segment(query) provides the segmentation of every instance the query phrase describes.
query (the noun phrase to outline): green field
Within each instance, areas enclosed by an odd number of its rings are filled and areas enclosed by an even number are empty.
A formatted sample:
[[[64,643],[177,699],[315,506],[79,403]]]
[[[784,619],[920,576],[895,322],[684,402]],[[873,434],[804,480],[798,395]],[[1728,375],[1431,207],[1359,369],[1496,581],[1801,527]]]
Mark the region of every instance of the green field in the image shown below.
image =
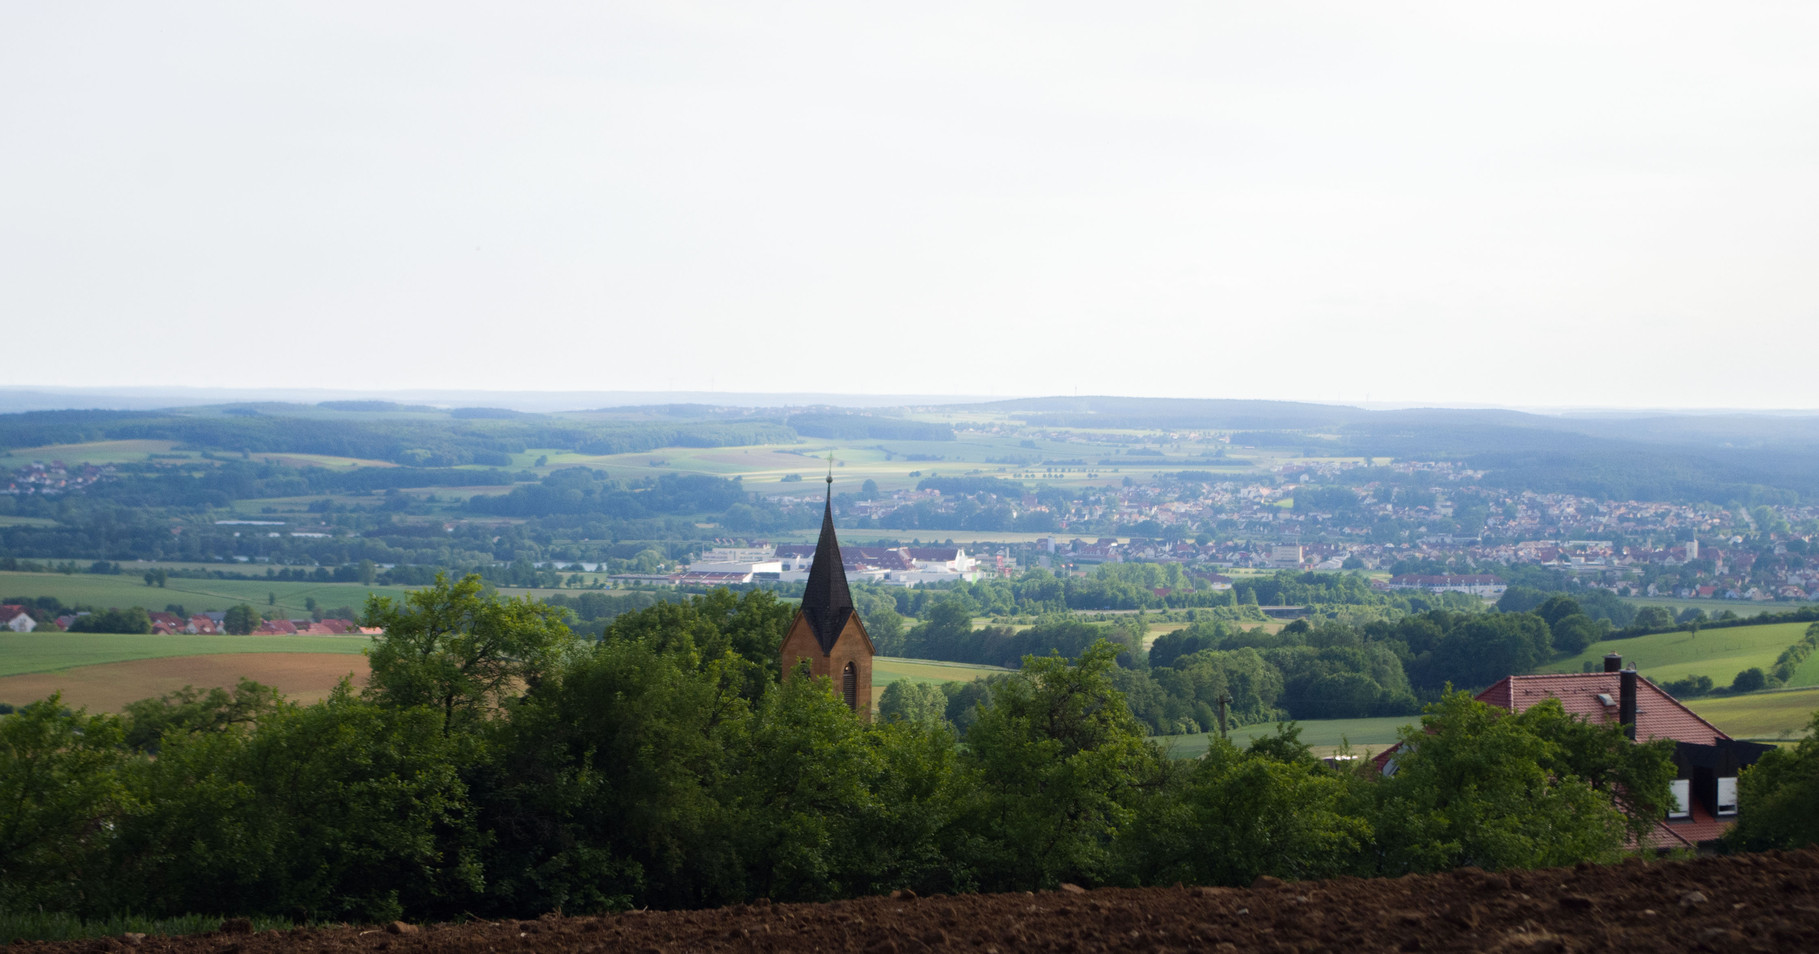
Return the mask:
[[[1779,741],[1804,737],[1814,712],[1819,709],[1819,688],[1808,688],[1789,691],[1761,692],[1737,696],[1683,700],[1688,707],[1733,737],[1757,741]]]
[[[7,456],[13,461],[21,463],[33,461],[62,461],[65,465],[141,462],[148,460],[150,454],[172,454],[176,442],[157,440],[118,440],[13,449]]]
[[[1222,444],[1169,445],[1163,456],[1119,455],[1121,449],[1040,438],[1028,441],[1009,435],[963,432],[951,441],[873,440],[853,441],[810,439],[797,444],[691,448],[671,447],[652,451],[610,455],[583,455],[557,449],[530,449],[514,456],[513,466],[543,473],[560,467],[587,466],[621,479],[637,479],[663,473],[743,476],[747,490],[764,495],[813,493],[815,477],[825,474],[827,454],[834,454],[837,490],[872,478],[883,491],[914,487],[921,478],[932,476],[991,476],[1019,480],[1028,485],[1112,484],[1126,475],[1141,477],[1188,468],[1241,474],[1255,469],[1254,454],[1231,464],[1186,463],[1190,460],[1204,460],[1223,449]],[[1048,471],[1040,464],[1044,460],[1084,461],[1065,465],[1066,473]],[[932,420],[950,420],[946,415],[919,415]],[[803,478],[801,482],[782,480],[792,473]],[[534,466],[538,457],[548,457],[542,468]]]
[[[84,666],[157,658],[244,653],[317,653],[358,654],[372,643],[367,637],[326,636],[172,636],[65,633],[0,633],[0,677],[62,671]]]
[[[1714,617],[1727,609],[1740,617],[1748,618],[1768,613],[1778,613],[1813,604],[1796,602],[1777,602],[1710,599],[1685,599],[1670,597],[1623,597],[1621,601],[1637,607],[1650,606],[1661,606],[1678,613],[1687,609],[1699,609]]]
[[[894,657],[878,656],[873,659],[873,687],[880,691],[892,682],[903,680],[920,683],[939,683],[976,680],[990,675],[1013,671],[997,667]]]
[[[1702,630],[1697,633],[1675,632],[1598,642],[1579,655],[1541,667],[1543,672],[1580,672],[1588,662],[1601,669],[1603,655],[1612,652],[1621,653],[1626,665],[1633,664],[1653,682],[1662,683],[1698,675],[1709,676],[1716,685],[1728,686],[1738,672],[1754,667],[1768,671],[1782,651],[1803,637],[1809,623],[1778,623]],[[1819,685],[1819,666],[1805,666],[1797,673],[1794,685]]]
[[[1420,716],[1408,716],[1299,721],[1300,740],[1321,756],[1336,754],[1349,743],[1353,755],[1369,757],[1397,740],[1401,727],[1419,723]],[[1217,732],[1154,737],[1170,755],[1179,758],[1196,757],[1206,752],[1211,739],[1217,736]],[[1232,728],[1229,734],[1233,742],[1242,747],[1256,737],[1272,735],[1276,732],[1276,723],[1265,723]]]
[[[319,583],[310,581],[169,579],[163,588],[146,586],[142,575],[152,564],[126,564],[122,575],[0,572],[0,600],[28,597],[54,597],[67,605],[85,605],[99,609],[139,607],[161,611],[167,604],[181,604],[187,612],[222,611],[241,603],[252,605],[263,615],[299,618],[309,615],[305,600],[313,597],[322,608],[349,607],[360,611],[369,593],[400,598],[410,590],[404,587],[367,586],[359,583]],[[275,594],[276,604],[267,602]]]

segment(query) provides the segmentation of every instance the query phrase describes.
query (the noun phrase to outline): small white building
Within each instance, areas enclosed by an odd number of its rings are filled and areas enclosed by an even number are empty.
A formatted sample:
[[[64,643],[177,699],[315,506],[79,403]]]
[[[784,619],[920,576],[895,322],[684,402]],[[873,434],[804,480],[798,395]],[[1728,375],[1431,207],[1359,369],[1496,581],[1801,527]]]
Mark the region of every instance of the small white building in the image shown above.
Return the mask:
[[[13,632],[20,633],[32,632],[35,628],[36,622],[25,610],[24,605],[14,604],[0,605],[0,626]]]

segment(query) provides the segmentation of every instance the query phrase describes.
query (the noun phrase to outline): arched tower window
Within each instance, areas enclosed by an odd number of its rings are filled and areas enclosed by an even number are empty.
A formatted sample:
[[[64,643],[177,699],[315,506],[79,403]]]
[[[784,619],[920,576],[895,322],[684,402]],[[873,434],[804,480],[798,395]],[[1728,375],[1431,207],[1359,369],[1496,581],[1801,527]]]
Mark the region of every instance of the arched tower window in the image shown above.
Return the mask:
[[[849,661],[845,666],[842,675],[842,697],[851,710],[858,711],[857,687],[857,672],[855,664]]]

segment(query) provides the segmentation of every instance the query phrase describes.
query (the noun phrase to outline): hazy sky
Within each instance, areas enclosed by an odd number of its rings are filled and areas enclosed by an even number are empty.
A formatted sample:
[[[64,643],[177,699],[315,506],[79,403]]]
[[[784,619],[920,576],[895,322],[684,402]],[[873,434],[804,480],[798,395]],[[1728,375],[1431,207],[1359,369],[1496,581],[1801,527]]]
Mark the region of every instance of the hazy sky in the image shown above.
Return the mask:
[[[1819,8],[1811,4],[961,3],[12,3],[0,5],[0,318],[8,353],[0,384],[183,385],[1144,395],[1457,404],[1819,408]]]

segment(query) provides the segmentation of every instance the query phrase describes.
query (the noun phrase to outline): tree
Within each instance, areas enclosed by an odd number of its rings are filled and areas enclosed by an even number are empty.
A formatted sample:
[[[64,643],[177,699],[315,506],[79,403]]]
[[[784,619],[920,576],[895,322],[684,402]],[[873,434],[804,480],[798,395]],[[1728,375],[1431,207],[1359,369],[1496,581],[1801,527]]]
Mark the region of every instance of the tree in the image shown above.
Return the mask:
[[[1650,605],[1638,609],[1631,623],[1632,628],[1654,630],[1669,629],[1675,626],[1675,619],[1672,610],[1666,607]]]
[[[1561,655],[1576,655],[1604,637],[1608,625],[1581,613],[1574,613],[1550,622],[1554,650]]]
[[[1764,753],[1755,764],[1744,769],[1738,780],[1739,803],[1748,807],[1739,814],[1736,826],[1724,836],[1723,844],[1731,850],[1758,851],[1773,849],[1796,849],[1819,843],[1819,812],[1813,807],[1819,804],[1819,712],[1815,712],[1809,722],[1808,735],[1792,748],[1780,748]]]
[[[0,910],[21,911],[41,907],[63,912],[83,912],[109,873],[105,856],[116,821],[133,808],[132,796],[122,780],[122,727],[118,717],[67,711],[59,693],[0,718]]]
[[[130,634],[145,634],[151,632],[152,626],[149,614],[141,606],[124,610],[112,609],[78,616],[70,625],[70,632],[84,632]]]
[[[935,684],[914,682],[904,679],[899,679],[889,684],[880,696],[879,705],[879,717],[881,721],[911,721],[938,724],[945,724],[946,697]]]
[[[1765,688],[1767,684],[1767,677],[1760,667],[1752,667],[1738,673],[1735,677],[1732,684],[1732,690],[1739,693],[1756,691]]]
[[[230,608],[224,614],[222,624],[227,633],[235,635],[246,635],[252,633],[263,621],[259,612],[253,606],[243,603]]]
[[[699,669],[689,654],[662,651],[649,639],[608,639],[560,667],[499,726],[496,764],[483,773],[476,786],[493,845],[488,852],[488,890],[506,910],[591,912],[636,905],[683,907],[731,903],[746,897],[736,849],[737,824],[729,799],[729,760],[749,729],[750,708],[740,696],[737,674],[724,672],[724,662]]]
[[[1164,760],[1111,682],[1119,647],[1104,641],[1092,645],[1073,663],[1059,656],[1027,657],[1016,675],[998,682],[967,734],[966,762],[977,784],[977,804],[970,814],[983,829],[982,887],[999,890],[1050,888],[1064,880],[1098,881],[1108,873],[1111,840],[1131,821],[1139,791],[1159,780]]]
[[[427,705],[441,713],[444,734],[487,717],[507,698],[531,689],[574,645],[574,638],[562,621],[563,611],[528,598],[512,600],[485,593],[479,575],[469,575],[452,584],[440,573],[431,587],[411,592],[402,603],[372,595],[366,605],[365,624],[384,629],[367,652],[372,672],[367,691],[370,697],[396,709]]]
[[[126,900],[119,908],[168,916],[200,909],[309,918],[389,921],[410,912],[459,912],[473,903],[482,872],[466,789],[460,777],[462,745],[441,732],[442,712],[426,707],[395,709],[360,700],[344,681],[324,702],[306,707],[282,706],[265,715],[251,733],[166,734],[160,754],[140,775],[144,807],[122,823],[115,859]]]
[[[1189,764],[1180,785],[1145,804],[1143,823],[1133,826],[1123,849],[1140,880],[1150,884],[1177,881],[1202,884],[1248,885],[1261,875],[1292,879],[1330,878],[1348,873],[1363,850],[1372,844],[1372,828],[1362,813],[1362,799],[1353,791],[1364,785],[1356,776],[1332,773],[1311,757],[1284,761],[1258,751],[1241,752],[1226,739],[1212,739],[1206,756]]]
[[[614,618],[603,634],[605,640],[637,640],[647,642],[657,651],[685,655],[697,669],[719,666],[740,679],[742,696],[754,702],[762,697],[766,687],[776,681],[781,668],[781,643],[796,609],[768,591],[756,590],[739,595],[723,587],[682,602],[662,602]]]
[[[1557,699],[1545,699],[1518,715],[1478,702],[1463,692],[1451,692],[1429,707],[1420,727],[1405,728],[1396,757],[1372,793],[1377,801],[1370,812],[1379,848],[1374,868],[1379,875],[1441,870],[1471,865],[1487,869],[1554,866],[1613,858],[1622,850],[1627,833],[1652,826],[1665,812],[1672,775],[1671,745],[1630,743],[1617,726],[1595,726],[1568,716]]]
[[[127,704],[124,711],[126,718],[125,745],[156,755],[166,735],[218,732],[250,728],[262,717],[284,705],[283,696],[274,688],[243,677],[232,691],[218,687],[205,691],[189,686],[155,699],[144,699]]]

